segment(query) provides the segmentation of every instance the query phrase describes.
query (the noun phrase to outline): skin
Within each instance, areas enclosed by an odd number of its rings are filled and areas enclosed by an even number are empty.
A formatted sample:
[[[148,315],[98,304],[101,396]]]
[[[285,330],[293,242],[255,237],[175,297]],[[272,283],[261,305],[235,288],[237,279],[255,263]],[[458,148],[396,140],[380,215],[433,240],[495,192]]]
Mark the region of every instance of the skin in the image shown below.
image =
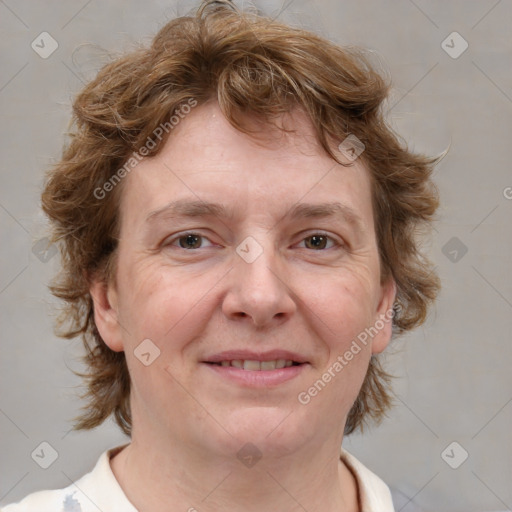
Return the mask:
[[[371,354],[385,350],[392,333],[389,319],[369,343],[306,406],[297,401],[298,394],[308,389],[348,349],[355,338],[392,308],[396,290],[393,280],[382,283],[374,225],[369,174],[359,157],[350,168],[337,164],[318,146],[311,123],[298,109],[277,122],[296,131],[288,134],[266,125],[258,140],[234,129],[223,116],[216,102],[196,107],[175,128],[159,155],[142,161],[123,181],[118,262],[114,284],[95,280],[90,287],[95,303],[95,320],[102,338],[113,351],[125,351],[132,382],[131,400],[133,423],[132,442],[110,461],[114,473],[129,500],[142,512],[163,510],[238,511],[359,511],[356,480],[338,457],[347,415],[362,385]],[[267,389],[250,388],[220,377],[201,361],[215,353],[230,349],[269,350],[278,348],[302,354],[309,362],[296,378]],[[234,212],[230,219],[216,215],[188,218],[165,215],[147,220],[148,216],[176,199],[220,203]],[[352,223],[343,215],[321,218],[286,218],[296,203],[327,203],[339,201],[359,218],[359,224]],[[160,349],[160,355],[147,367],[136,358],[133,351],[146,338]],[[235,249],[250,235],[263,251],[252,264],[241,258]],[[236,454],[248,441],[257,447],[263,458],[250,469],[240,462]],[[178,238],[189,231],[201,236],[191,249],[188,238]],[[329,236],[314,246],[311,237],[319,232]]]

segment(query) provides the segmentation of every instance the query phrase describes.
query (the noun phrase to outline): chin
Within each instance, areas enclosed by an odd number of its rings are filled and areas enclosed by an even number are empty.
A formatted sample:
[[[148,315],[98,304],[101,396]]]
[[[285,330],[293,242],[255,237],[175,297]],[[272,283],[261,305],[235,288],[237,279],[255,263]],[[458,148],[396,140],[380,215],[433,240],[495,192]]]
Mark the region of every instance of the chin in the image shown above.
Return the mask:
[[[224,416],[222,425],[229,433],[222,431],[222,440],[218,440],[219,444],[224,444],[224,448],[237,453],[247,444],[254,445],[259,451],[268,456],[283,456],[298,449],[313,436],[314,426],[310,417],[309,422],[305,421],[298,412],[284,407],[253,406],[233,410]],[[308,426],[311,433],[304,429]]]

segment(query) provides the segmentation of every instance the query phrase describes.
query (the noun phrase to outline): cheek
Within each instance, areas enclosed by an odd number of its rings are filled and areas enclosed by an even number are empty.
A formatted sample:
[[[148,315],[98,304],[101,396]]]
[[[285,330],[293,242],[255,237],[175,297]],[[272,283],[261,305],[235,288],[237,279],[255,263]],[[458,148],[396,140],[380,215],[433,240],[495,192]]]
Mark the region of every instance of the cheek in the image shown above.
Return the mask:
[[[180,269],[172,271],[157,261],[146,258],[139,262],[119,268],[119,292],[120,317],[126,327],[124,334],[132,347],[147,338],[154,342],[161,351],[180,348],[180,340],[185,341],[193,337],[202,324],[201,319],[208,319],[207,311],[211,306],[210,296],[205,292],[212,288],[216,280],[192,275]]]
[[[173,298],[173,289],[164,285],[163,275],[148,261],[143,260],[139,263],[128,261],[120,261],[118,275],[118,281],[120,318],[126,326],[124,334],[132,338],[131,343],[136,343],[142,339],[149,338],[157,343],[161,334],[162,322],[169,314],[169,306]]]
[[[324,357],[318,369],[320,378],[324,377],[331,382],[332,397],[336,401],[342,398],[349,404],[355,399],[365,376],[371,355],[371,339],[368,333],[369,327],[373,325],[375,313],[375,294],[377,293],[376,278],[370,271],[358,271],[342,272],[336,277],[321,282],[310,305],[316,317],[317,335],[321,338],[325,353]]]
[[[375,313],[375,301],[376,287],[369,271],[341,270],[333,275],[328,276],[324,279],[318,280],[315,286],[304,284],[304,290],[309,290],[304,298],[306,304],[310,305],[313,310],[322,320],[327,332],[341,341],[349,337],[356,335],[371,322]]]
[[[319,328],[318,333],[322,339],[325,349],[325,357],[318,368],[317,378],[325,383],[329,390],[324,396],[324,406],[339,408],[342,404],[340,411],[351,406],[358,394],[367,371],[371,353],[371,340],[367,333],[368,328],[372,323],[372,296],[365,287],[356,286],[357,281],[346,282],[336,287],[332,285],[327,293],[324,289],[323,302],[323,309],[319,311],[319,316],[322,321],[318,322]]]

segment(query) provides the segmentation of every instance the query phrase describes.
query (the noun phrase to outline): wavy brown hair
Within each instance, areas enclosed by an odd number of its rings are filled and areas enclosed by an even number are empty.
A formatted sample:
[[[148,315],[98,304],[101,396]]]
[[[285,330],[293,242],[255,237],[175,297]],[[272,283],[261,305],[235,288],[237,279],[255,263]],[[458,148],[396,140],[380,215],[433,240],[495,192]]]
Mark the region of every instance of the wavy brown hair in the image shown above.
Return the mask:
[[[114,278],[119,227],[119,203],[123,182],[101,197],[97,194],[125,163],[145,145],[157,127],[169,121],[182,105],[193,100],[199,105],[215,99],[228,120],[241,131],[249,132],[243,121],[246,114],[270,124],[281,114],[300,107],[313,124],[320,144],[333,159],[338,160],[332,143],[354,133],[367,147],[361,157],[371,176],[375,227],[380,255],[382,280],[392,276],[397,284],[397,301],[400,305],[393,319],[394,335],[422,324],[439,287],[437,278],[430,264],[420,253],[417,238],[417,227],[430,224],[438,204],[437,192],[430,178],[436,159],[412,153],[385,122],[383,108],[390,86],[361,50],[340,47],[314,34],[253,13],[240,12],[229,2],[205,1],[194,15],[178,18],[168,23],[158,32],[149,48],[139,48],[103,67],[96,76],[77,96],[74,102],[71,137],[59,163],[49,171],[41,205],[53,224],[53,240],[60,246],[63,267],[50,288],[66,304],[57,326],[59,335],[69,338],[81,336],[85,347],[85,373],[77,372],[87,383],[83,413],[75,419],[74,429],[92,429],[112,415],[125,434],[131,434],[130,379],[124,353],[111,351],[103,341],[95,325],[93,303],[89,290],[92,275],[107,281]],[[377,357],[372,357],[363,385],[347,419],[344,433],[349,434],[369,419],[380,420],[391,404],[390,376],[381,368]],[[148,152],[147,158],[158,153],[172,132],[168,131]]]

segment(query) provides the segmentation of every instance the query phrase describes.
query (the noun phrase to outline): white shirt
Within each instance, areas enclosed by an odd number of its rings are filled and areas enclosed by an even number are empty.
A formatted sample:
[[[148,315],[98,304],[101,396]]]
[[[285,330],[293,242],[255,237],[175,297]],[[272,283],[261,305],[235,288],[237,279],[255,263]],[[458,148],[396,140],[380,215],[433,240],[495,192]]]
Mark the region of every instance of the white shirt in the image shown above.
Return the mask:
[[[30,494],[19,502],[5,506],[0,512],[137,512],[136,508],[129,501],[115,477],[110,466],[110,458],[120,451],[125,445],[105,451],[101,456],[93,470],[82,477],[74,483],[63,489],[41,491]],[[341,458],[354,475],[358,485],[359,499],[361,506],[361,512],[394,512],[390,490],[384,482],[349,453],[342,449]]]

